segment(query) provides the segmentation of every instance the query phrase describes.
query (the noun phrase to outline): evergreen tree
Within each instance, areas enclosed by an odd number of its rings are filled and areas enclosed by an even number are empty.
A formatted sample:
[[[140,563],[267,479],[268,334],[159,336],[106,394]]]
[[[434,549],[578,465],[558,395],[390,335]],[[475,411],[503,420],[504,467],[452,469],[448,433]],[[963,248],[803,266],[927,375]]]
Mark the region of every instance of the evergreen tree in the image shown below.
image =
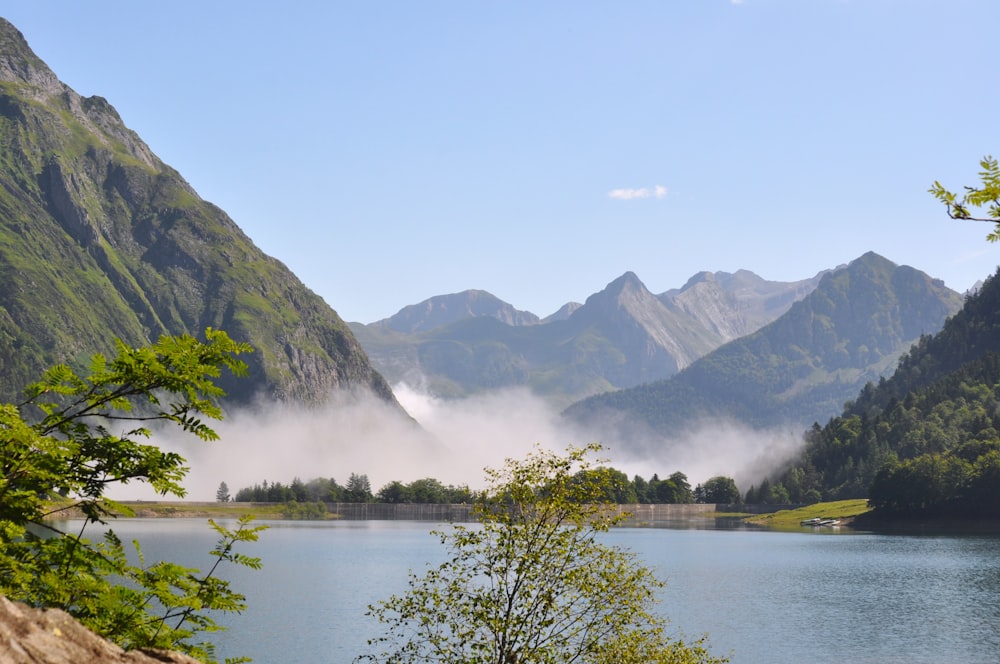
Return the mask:
[[[369,480],[367,474],[359,474],[351,473],[344,492],[344,498],[345,502],[358,503],[370,502],[373,498]]]

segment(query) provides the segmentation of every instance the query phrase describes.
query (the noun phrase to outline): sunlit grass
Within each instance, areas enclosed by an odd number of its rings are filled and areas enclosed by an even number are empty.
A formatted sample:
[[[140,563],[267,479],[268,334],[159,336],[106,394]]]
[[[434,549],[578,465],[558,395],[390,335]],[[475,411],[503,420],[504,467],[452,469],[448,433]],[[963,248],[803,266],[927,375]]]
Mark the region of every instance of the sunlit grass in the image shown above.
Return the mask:
[[[285,503],[241,503],[166,501],[125,501],[119,504],[132,514],[111,508],[111,512],[119,518],[236,518],[248,514],[261,519],[283,519],[288,508]],[[52,514],[54,518],[79,518],[83,515],[72,509],[65,509]],[[53,508],[63,506],[53,502]]]
[[[818,503],[793,510],[783,510],[773,513],[754,516],[746,519],[747,523],[774,529],[793,529],[797,530],[802,528],[802,522],[811,519],[833,519],[842,520],[851,518],[871,511],[866,498],[839,501]]]

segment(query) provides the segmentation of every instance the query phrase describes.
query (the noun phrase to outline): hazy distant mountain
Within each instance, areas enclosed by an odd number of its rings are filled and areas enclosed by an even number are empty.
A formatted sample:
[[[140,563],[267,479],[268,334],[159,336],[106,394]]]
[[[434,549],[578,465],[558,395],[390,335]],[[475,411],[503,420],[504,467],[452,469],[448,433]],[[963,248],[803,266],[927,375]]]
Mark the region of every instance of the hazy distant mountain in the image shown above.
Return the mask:
[[[223,383],[233,399],[248,400],[255,396],[311,403],[325,402],[335,391],[366,389],[395,404],[389,385],[373,368],[344,321],[280,262],[262,253],[222,210],[202,200],[179,174],[161,161],[135,133],[126,127],[112,106],[101,97],[82,97],[65,85],[30,49],[19,31],[0,18],[0,307],[0,399],[10,400],[45,367],[61,361],[78,366],[96,352],[111,352],[115,336],[132,345],[143,345],[165,333],[199,335],[208,326],[227,331],[233,338],[253,344],[258,350],[248,358],[250,378]]]
[[[418,304],[407,306],[391,317],[377,322],[372,325],[407,333],[421,332],[469,318],[488,316],[512,326],[529,325],[538,323],[540,318],[532,313],[518,310],[487,292],[480,290],[467,290],[459,293],[432,297]]]
[[[564,405],[580,397],[657,380],[672,375],[711,350],[776,318],[817,285],[819,277],[791,283],[769,282],[749,272],[702,274],[693,277],[684,287],[658,295],[651,294],[635,274],[627,272],[582,304],[570,303],[541,321],[533,314],[521,311],[480,290],[432,298],[404,309],[392,317],[370,325],[350,324],[375,366],[392,382],[407,381],[444,396],[460,396],[484,390],[521,385],[530,386],[534,391]]]
[[[638,421],[663,434],[676,433],[702,420],[732,419],[757,427],[785,425],[802,428],[833,416],[866,382],[890,373],[897,359],[920,335],[938,332],[947,317],[961,308],[961,296],[920,271],[898,265],[870,252],[841,269],[824,275],[816,288],[776,320],[756,332],[719,347],[669,379],[588,398],[567,409],[567,417],[595,424],[623,419],[633,426]]]
[[[732,274],[723,272],[702,272],[692,277],[682,288],[668,291],[660,295],[661,300],[672,302],[709,329],[716,331],[721,337],[730,340],[749,334],[772,321],[785,312],[795,302],[814,290],[825,271],[810,279],[789,283],[768,281],[747,270],[740,270]]]
[[[541,322],[546,323],[567,319],[578,309],[583,305],[577,302],[568,302],[555,312],[544,318]]]

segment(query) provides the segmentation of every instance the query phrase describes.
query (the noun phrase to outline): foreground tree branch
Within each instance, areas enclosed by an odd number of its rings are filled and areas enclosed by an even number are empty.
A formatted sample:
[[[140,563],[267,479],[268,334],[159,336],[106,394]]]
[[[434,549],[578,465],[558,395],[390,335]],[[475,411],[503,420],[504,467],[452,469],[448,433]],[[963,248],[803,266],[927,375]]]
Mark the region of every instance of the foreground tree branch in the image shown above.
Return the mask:
[[[981,187],[964,187],[966,193],[961,197],[945,188],[936,180],[929,192],[945,205],[948,215],[953,219],[984,222],[996,224],[994,230],[987,235],[987,241],[994,242],[1000,241],[1000,166],[995,158],[986,155],[980,162]],[[985,209],[987,216],[974,216],[970,208]]]
[[[220,419],[223,414],[217,400],[225,394],[215,383],[223,368],[240,377],[248,368],[237,356],[253,350],[248,344],[234,342],[224,332],[208,329],[202,342],[190,336],[163,337],[149,347],[131,348],[118,340],[114,359],[94,355],[88,375],[80,375],[67,365],[55,365],[25,391],[25,400],[18,404],[0,404],[0,593],[31,606],[61,608],[97,633],[126,648],[159,648],[180,650],[206,661],[215,661],[210,643],[191,643],[192,635],[219,629],[205,611],[242,611],[245,599],[215,575],[220,561],[256,568],[260,561],[234,552],[235,543],[254,541],[261,528],[249,526],[250,518],[240,520],[234,530],[211,524],[221,539],[213,552],[217,564],[206,574],[165,561],[146,566],[138,543],[133,543],[138,564],[130,561],[124,545],[111,530],[96,544],[83,537],[87,526],[130,511],[106,498],[109,487],[136,481],[151,485],[158,493],[184,497],[185,459],[143,441],[150,436],[152,422],[170,422],[208,442],[219,437],[201,418]],[[79,511],[86,517],[78,533],[65,532],[48,517],[67,510]],[[111,425],[131,421],[125,432],[112,432]]]
[[[602,544],[597,536],[628,516],[609,508],[611,469],[594,466],[588,456],[601,450],[597,444],[582,448],[570,448],[564,456],[538,450],[523,460],[509,460],[502,469],[487,469],[488,487],[475,507],[480,524],[436,533],[450,553],[449,560],[420,577],[411,574],[409,591],[370,607],[370,613],[387,626],[387,634],[369,642],[375,652],[361,657],[360,661],[404,663],[427,662],[474,664],[581,663],[596,664],[726,662],[709,654],[702,639],[691,643],[667,638],[664,619],[653,612],[662,583],[630,552]]]

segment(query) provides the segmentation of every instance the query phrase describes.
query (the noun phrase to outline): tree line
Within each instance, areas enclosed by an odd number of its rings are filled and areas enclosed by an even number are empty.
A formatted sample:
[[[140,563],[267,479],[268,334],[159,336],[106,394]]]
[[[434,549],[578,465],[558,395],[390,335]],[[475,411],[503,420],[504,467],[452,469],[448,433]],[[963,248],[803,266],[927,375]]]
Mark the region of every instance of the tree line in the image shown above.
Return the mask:
[[[296,477],[289,483],[263,481],[252,486],[240,488],[231,499],[240,502],[293,503],[303,504],[314,503],[466,504],[476,501],[477,494],[466,485],[447,485],[434,478],[424,478],[405,483],[394,479],[373,493],[367,474],[350,473],[347,483],[341,486],[334,478],[315,478],[306,482]],[[685,474],[679,471],[662,480],[657,473],[647,480],[638,474],[630,480],[624,472],[613,468],[601,467],[600,472],[605,475],[604,499],[614,504],[670,504],[705,503],[738,504],[744,501],[733,478],[716,476],[692,488]],[[230,500],[228,486],[223,481],[216,495],[220,503]]]
[[[252,486],[238,489],[233,499],[238,502],[284,503],[295,501],[301,503],[355,503],[372,502],[371,486],[367,475],[351,473],[345,485],[338,484],[334,478],[316,478],[304,483],[300,478],[295,477],[290,484],[263,481]],[[221,503],[228,500],[221,492],[223,482],[216,497]]]

